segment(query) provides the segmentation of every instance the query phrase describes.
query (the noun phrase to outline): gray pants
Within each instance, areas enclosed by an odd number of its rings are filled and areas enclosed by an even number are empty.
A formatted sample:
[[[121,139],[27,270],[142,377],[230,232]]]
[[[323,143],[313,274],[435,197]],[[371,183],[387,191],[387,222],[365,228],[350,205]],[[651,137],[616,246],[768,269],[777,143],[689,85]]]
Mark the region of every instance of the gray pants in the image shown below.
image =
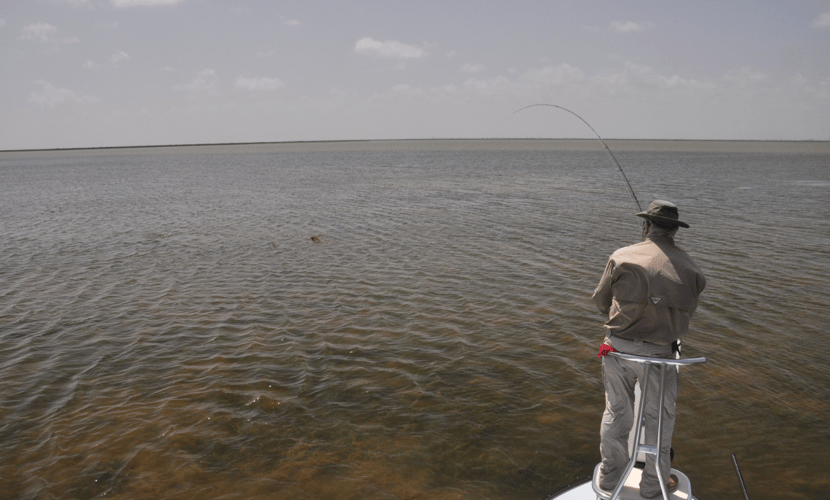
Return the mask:
[[[609,491],[613,490],[620,479],[629,460],[628,437],[633,425],[634,411],[633,407],[635,382],[643,379],[643,367],[638,363],[621,359],[613,356],[604,356],[602,363],[603,380],[606,393],[606,406],[602,421],[600,450],[602,462],[599,472],[599,483],[601,488]],[[678,374],[676,368],[670,367],[666,370],[665,387],[665,399],[662,424],[662,455],[661,464],[662,480],[664,484],[668,483],[670,472],[670,455],[671,441],[675,419],[675,411],[678,388]],[[657,418],[659,406],[660,368],[653,365],[648,371],[648,393],[644,410],[644,419],[646,444],[657,445]],[[640,485],[640,491],[643,496],[651,496],[660,491],[660,485],[656,473],[654,455],[647,454],[645,467]]]

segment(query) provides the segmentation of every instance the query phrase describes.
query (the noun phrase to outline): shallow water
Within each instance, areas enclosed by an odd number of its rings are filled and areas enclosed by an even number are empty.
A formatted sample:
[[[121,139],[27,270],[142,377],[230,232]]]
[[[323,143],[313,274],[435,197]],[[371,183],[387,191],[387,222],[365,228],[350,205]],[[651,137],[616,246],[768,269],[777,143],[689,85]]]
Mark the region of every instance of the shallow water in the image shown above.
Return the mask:
[[[379,142],[0,153],[0,498],[217,498],[542,499],[589,474],[599,458],[598,435],[603,399],[597,355],[602,319],[588,300],[610,252],[639,238],[634,205],[606,154],[589,141],[383,141]],[[830,458],[830,370],[825,348],[830,272],[830,149],[826,143],[659,143],[611,142],[644,207],[653,197],[673,200],[690,226],[677,241],[701,263],[709,282],[685,345],[687,356],[707,356],[709,363],[682,372],[674,465],[692,478],[695,494],[703,500],[741,497],[729,453],[738,455],[752,499],[817,498],[830,486],[823,466]]]

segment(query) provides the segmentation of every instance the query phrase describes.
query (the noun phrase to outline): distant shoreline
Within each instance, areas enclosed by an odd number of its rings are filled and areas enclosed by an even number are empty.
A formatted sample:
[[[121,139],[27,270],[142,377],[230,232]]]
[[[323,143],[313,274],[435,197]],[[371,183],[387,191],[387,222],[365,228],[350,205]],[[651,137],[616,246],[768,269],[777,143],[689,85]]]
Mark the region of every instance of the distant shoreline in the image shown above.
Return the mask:
[[[252,148],[267,151],[372,151],[417,150],[433,149],[430,145],[441,144],[443,150],[513,150],[517,149],[562,150],[585,150],[602,149],[602,144],[594,138],[477,138],[471,139],[454,138],[450,139],[385,139],[253,142],[116,146],[0,150],[0,154],[31,153],[104,152],[139,150],[143,151],[152,150],[160,151],[178,149]],[[666,151],[687,152],[706,151],[711,152],[726,151],[737,152],[830,154],[830,141],[811,140],[727,140],[672,139],[604,139],[613,151]]]

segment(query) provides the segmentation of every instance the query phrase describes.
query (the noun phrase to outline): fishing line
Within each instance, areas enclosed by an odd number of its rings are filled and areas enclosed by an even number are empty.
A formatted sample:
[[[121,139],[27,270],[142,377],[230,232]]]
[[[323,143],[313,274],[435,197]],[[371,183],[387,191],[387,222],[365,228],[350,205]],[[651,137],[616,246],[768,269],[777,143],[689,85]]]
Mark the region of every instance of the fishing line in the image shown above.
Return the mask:
[[[643,211],[630,183],[620,164],[606,143],[590,124],[584,119],[573,111],[558,105],[543,103],[538,104],[532,104],[519,109],[512,114],[514,115],[526,109],[534,107],[543,106],[557,108],[565,111],[577,117],[596,135],[597,139],[601,142],[609,156],[617,167],[624,181],[629,193],[635,202],[639,212]]]

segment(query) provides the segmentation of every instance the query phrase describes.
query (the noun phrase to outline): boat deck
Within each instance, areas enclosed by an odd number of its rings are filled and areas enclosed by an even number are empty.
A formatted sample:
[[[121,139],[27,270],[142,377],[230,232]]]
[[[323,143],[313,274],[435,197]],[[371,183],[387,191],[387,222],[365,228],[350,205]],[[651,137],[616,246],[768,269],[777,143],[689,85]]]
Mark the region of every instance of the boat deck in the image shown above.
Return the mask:
[[[608,492],[605,494],[597,494],[592,486],[592,481],[588,481],[566,491],[554,496],[549,500],[595,500],[599,498],[605,499],[609,499],[612,492]],[[621,500],[646,500],[639,493],[639,485],[641,478],[642,470],[638,468],[634,468],[627,479],[623,488],[618,498]],[[678,489],[668,495],[670,500],[698,500],[692,494],[690,481],[686,475],[676,469],[672,469],[670,473],[677,476],[679,483]],[[597,475],[595,470],[593,481],[597,481],[596,479]],[[663,498],[658,495],[657,499]]]

